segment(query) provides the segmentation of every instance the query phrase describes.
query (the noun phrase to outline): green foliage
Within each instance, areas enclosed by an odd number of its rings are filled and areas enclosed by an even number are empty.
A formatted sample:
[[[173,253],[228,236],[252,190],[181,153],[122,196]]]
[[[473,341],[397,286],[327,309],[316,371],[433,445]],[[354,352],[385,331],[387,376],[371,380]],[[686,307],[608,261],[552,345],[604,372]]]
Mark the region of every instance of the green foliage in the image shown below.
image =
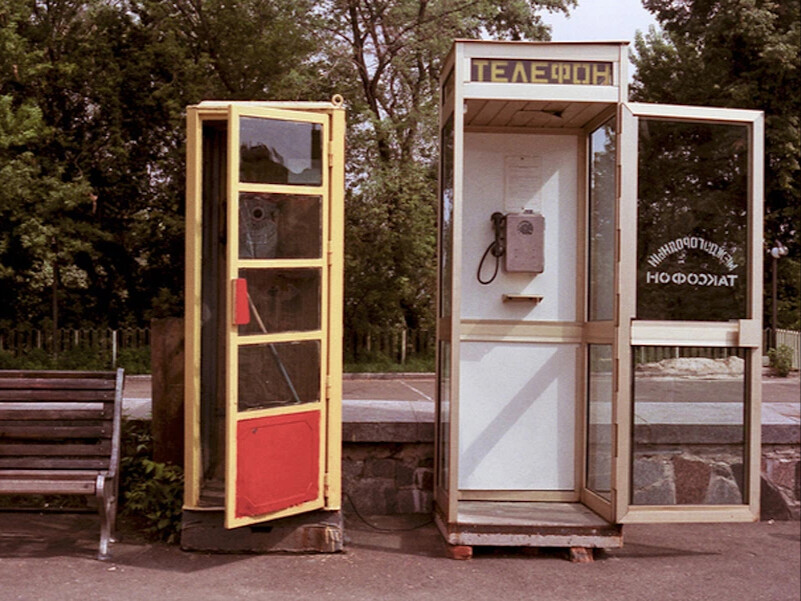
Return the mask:
[[[354,0],[347,2],[329,0],[318,3],[316,13],[328,62],[327,80],[335,82],[348,103],[348,194],[346,208],[345,328],[360,330],[370,323],[391,326],[425,327],[433,322],[436,284],[436,208],[439,94],[440,65],[455,38],[497,38],[543,40],[550,34],[541,17],[541,11],[565,12],[577,3],[573,0],[502,0],[456,1],[396,0],[389,2]]]
[[[48,2],[6,0],[0,8],[0,257],[0,320],[17,326],[49,318],[58,326],[77,326],[90,314],[98,325],[117,327],[177,314],[182,310],[185,107],[205,99],[320,100],[342,92],[348,106],[348,165],[346,326],[370,320],[417,327],[433,321],[438,90],[440,64],[455,37],[548,39],[542,12],[567,12],[576,0],[321,0],[52,0]]]
[[[775,348],[769,350],[768,353],[770,364],[776,375],[780,377],[787,377],[792,368],[793,349],[787,345],[782,344]]]
[[[16,356],[8,351],[0,351],[0,369],[43,370],[67,370],[90,371],[101,371],[110,369],[111,363],[111,354],[89,347],[82,346],[65,351],[54,357],[42,348],[33,348]]]
[[[415,373],[427,373],[435,371],[435,359],[433,355],[423,356],[415,356],[407,359],[406,363],[400,363],[380,353],[375,353],[356,361],[345,361],[343,370],[347,373],[398,373],[402,372]]]
[[[150,347],[123,349],[119,351],[117,359],[117,366],[125,369],[126,375],[148,374],[151,372],[150,355]]]
[[[637,101],[759,109],[765,112],[765,190],[766,194],[765,237],[767,248],[778,239],[788,247],[790,255],[779,261],[781,270],[779,284],[780,327],[793,327],[801,313],[801,296],[798,292],[798,261],[801,257],[801,127],[801,97],[797,92],[801,87],[801,3],[797,0],[779,2],[763,0],[644,0],[643,5],[655,15],[662,28],[637,37],[633,59],[637,68],[631,90],[633,99]],[[765,291],[770,292],[770,270],[766,269]],[[766,297],[766,312],[771,304]]]
[[[152,439],[149,422],[123,421],[120,493],[121,505],[121,516],[133,521],[140,531],[157,540],[173,543],[179,540],[182,514],[183,492],[183,470],[178,466],[156,462],[152,458]]]

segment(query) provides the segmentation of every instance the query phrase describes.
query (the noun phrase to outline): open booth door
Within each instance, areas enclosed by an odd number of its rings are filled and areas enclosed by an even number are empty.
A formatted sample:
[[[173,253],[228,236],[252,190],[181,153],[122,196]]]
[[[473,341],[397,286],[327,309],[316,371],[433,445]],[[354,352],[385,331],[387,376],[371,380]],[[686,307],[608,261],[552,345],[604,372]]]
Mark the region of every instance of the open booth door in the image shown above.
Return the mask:
[[[759,514],[760,470],[763,164],[763,113],[756,111],[630,103],[620,105],[621,187],[617,225],[617,306],[614,367],[616,445],[614,505],[617,523],[757,521]]]
[[[328,337],[329,243],[329,118],[327,114],[233,105],[229,108],[227,204],[227,306],[230,311],[225,350],[226,384],[225,523],[230,529],[325,507]]]

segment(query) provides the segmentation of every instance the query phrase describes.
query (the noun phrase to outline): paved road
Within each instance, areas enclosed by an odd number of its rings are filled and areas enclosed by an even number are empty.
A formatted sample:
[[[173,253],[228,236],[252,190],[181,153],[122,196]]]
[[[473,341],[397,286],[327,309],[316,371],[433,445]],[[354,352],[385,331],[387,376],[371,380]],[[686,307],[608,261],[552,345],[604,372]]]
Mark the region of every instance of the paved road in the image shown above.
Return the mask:
[[[384,400],[433,401],[436,394],[436,383],[433,375],[424,374],[382,375],[383,377],[361,377],[349,373],[343,381],[343,398],[354,400]],[[730,400],[736,396],[733,391],[740,389],[740,385],[730,380],[706,380],[702,381],[654,379],[641,379],[640,395],[643,400],[652,402],[686,400],[692,397],[698,398],[698,391],[702,390],[701,398],[713,398],[718,402]],[[801,404],[801,385],[798,372],[787,378],[777,378],[763,375],[763,402],[797,402]],[[126,380],[124,394],[125,398],[150,398],[151,394],[150,376],[128,376]],[[657,391],[669,390],[672,398],[667,398]]]
[[[728,379],[700,380],[653,378],[638,379],[636,413],[642,423],[741,423],[742,413],[736,404],[742,401],[742,383]],[[347,374],[342,383],[346,418],[358,421],[385,420],[432,420],[437,381],[429,374],[388,374],[361,376]],[[763,424],[799,424],[801,420],[801,386],[797,373],[789,378],[763,377]],[[150,416],[151,392],[150,375],[126,377],[124,396],[125,414],[141,420]]]
[[[405,532],[376,532],[355,519],[346,520],[346,552],[334,555],[218,555],[182,552],[175,546],[141,543],[127,536],[112,546],[113,561],[95,561],[99,522],[94,515],[0,513],[0,599],[22,601],[151,600],[188,601],[319,601],[326,598],[338,601],[522,601],[798,601],[801,595],[801,525],[797,522],[764,522],[752,524],[634,525],[624,526],[625,545],[590,564],[571,564],[555,551],[532,555],[518,549],[478,549],[472,561],[446,560],[441,538],[432,525]],[[403,518],[387,516],[373,519],[383,528],[409,528],[419,523],[420,517]]]

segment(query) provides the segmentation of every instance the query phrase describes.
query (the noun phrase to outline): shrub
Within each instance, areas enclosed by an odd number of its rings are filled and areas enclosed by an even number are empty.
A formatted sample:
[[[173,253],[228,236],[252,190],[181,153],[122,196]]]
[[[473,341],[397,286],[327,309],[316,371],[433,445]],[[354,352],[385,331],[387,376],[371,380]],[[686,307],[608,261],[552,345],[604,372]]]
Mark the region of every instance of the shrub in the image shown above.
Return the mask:
[[[150,347],[123,349],[119,351],[117,361],[118,366],[124,368],[127,375],[148,374],[151,372],[150,357]]]
[[[775,348],[769,350],[768,354],[770,365],[773,369],[776,375],[780,377],[786,377],[789,373],[792,367],[793,349],[788,346],[783,344]]]
[[[156,462],[152,458],[152,439],[149,422],[125,421],[123,425],[123,438],[121,464],[120,507],[121,515],[138,523],[140,531],[152,538],[170,543],[177,542],[180,536],[183,496],[183,471],[179,466]]]

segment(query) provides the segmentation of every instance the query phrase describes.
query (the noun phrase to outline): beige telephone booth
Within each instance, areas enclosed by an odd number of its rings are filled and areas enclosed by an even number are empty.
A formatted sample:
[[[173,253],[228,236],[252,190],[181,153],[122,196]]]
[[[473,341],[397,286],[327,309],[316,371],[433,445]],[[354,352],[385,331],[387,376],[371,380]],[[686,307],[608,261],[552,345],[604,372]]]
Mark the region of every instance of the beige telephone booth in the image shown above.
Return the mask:
[[[204,102],[187,109],[187,224],[185,422],[185,497],[182,545],[192,549],[248,550],[333,551],[341,549],[341,350],[344,180],[344,108],[338,95],[330,103]],[[255,528],[266,521],[270,527]]]
[[[437,523],[449,544],[611,547],[622,545],[622,523],[666,521],[756,521],[759,495],[763,115],[756,111],[628,103],[626,43],[537,43],[456,41],[445,63],[441,80],[437,443],[435,502]]]

